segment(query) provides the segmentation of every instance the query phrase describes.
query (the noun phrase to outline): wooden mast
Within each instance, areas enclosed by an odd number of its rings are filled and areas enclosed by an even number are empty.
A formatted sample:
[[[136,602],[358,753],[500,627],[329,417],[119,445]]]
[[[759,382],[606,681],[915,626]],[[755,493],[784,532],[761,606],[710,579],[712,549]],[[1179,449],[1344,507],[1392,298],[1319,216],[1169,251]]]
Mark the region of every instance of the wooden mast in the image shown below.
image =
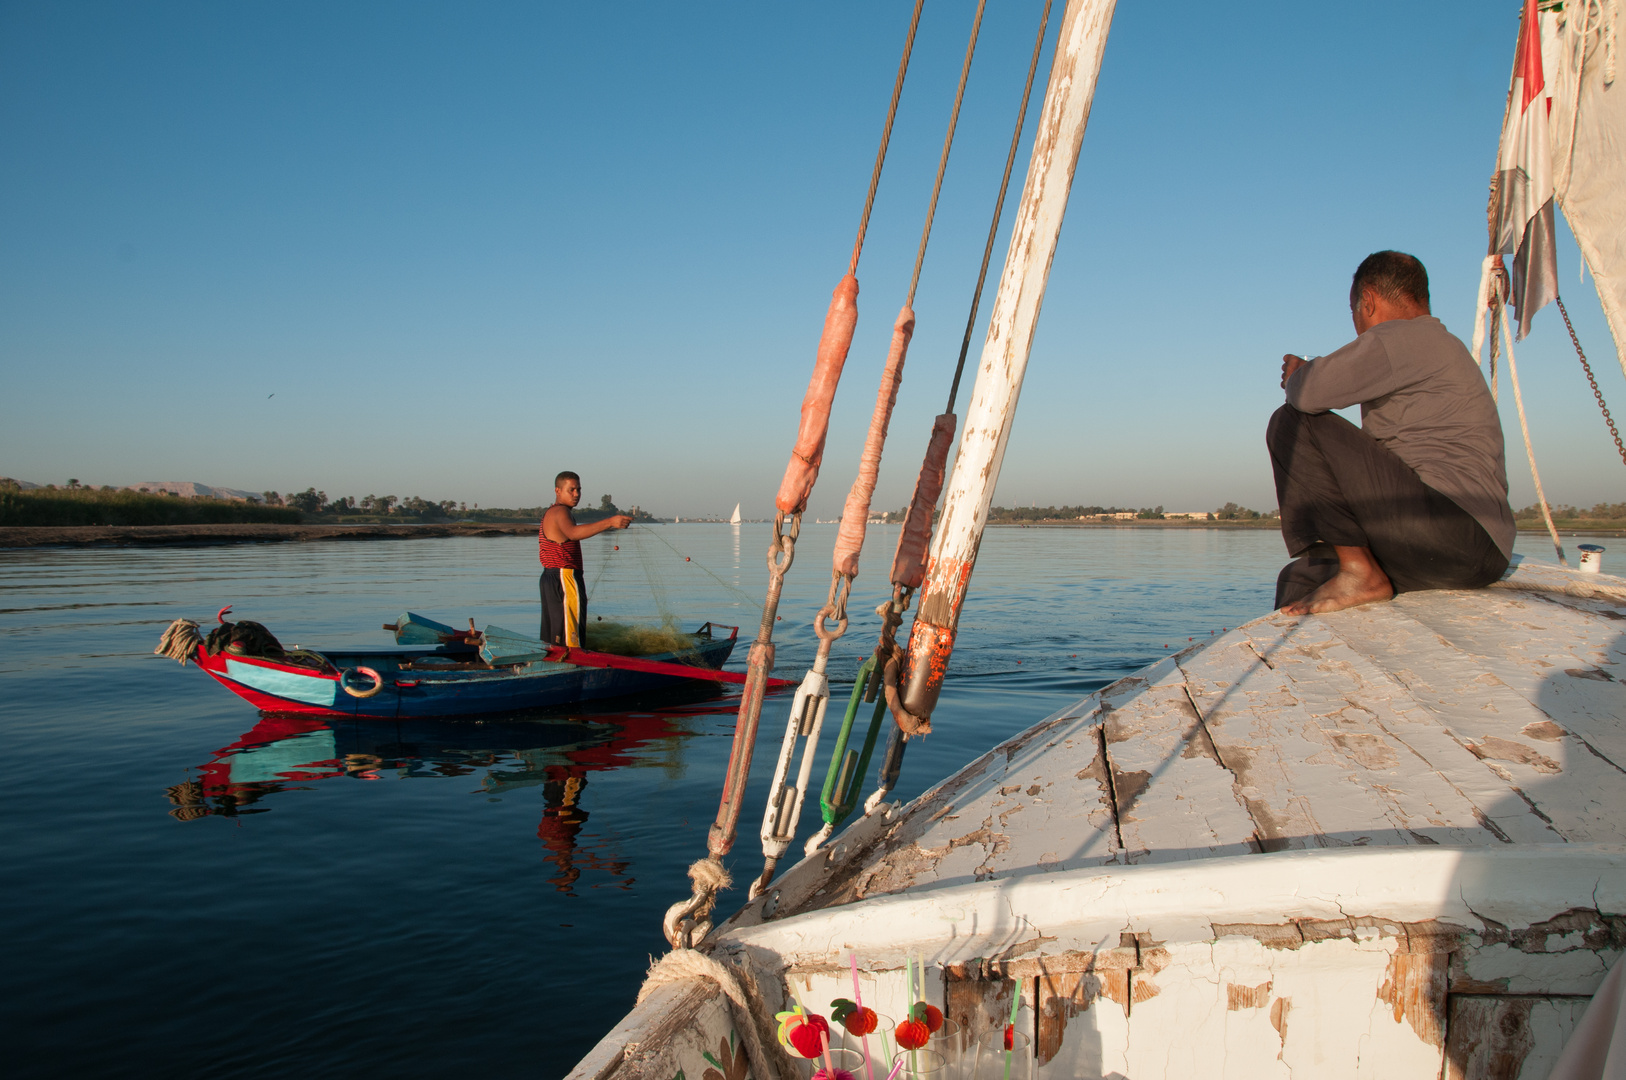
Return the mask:
[[[1008,438],[1086,126],[1116,0],[1068,0],[1021,200],[1019,205],[937,534],[934,539],[920,606],[911,632],[903,706],[929,729],[929,717],[937,701]]]

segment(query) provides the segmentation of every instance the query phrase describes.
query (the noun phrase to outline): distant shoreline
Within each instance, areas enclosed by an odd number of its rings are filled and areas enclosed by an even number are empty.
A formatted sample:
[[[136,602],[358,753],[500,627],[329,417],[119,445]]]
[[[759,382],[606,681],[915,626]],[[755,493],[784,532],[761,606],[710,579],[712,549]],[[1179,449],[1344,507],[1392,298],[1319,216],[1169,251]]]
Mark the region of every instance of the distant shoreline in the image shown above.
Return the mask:
[[[366,540],[406,540],[422,538],[528,536],[535,534],[536,525],[529,523],[445,523],[441,524],[345,525],[220,524],[153,526],[0,527],[0,548],[208,545]],[[1086,529],[1158,528],[1274,531],[1280,527],[1276,520],[1210,521],[1141,519],[1104,522],[1074,521],[989,523],[993,528]],[[1567,536],[1626,537],[1626,528],[1560,525],[1560,533]],[[1521,534],[1545,534],[1545,526],[1520,523]]]
[[[367,525],[201,524],[197,525],[133,526],[0,527],[0,548],[55,546],[140,546],[333,541],[387,539],[401,540],[439,537],[533,535],[537,525],[528,523],[451,523],[439,524]]]
[[[1110,521],[989,522],[989,528],[1081,528],[1085,529],[1140,528],[1280,530],[1279,518],[1243,520],[1145,519],[1129,519]],[[1568,524],[1561,520],[1554,523],[1561,536],[1626,537],[1626,526],[1606,526],[1588,522]],[[1518,533],[1546,536],[1546,526],[1540,521],[1532,522],[1517,522]]]

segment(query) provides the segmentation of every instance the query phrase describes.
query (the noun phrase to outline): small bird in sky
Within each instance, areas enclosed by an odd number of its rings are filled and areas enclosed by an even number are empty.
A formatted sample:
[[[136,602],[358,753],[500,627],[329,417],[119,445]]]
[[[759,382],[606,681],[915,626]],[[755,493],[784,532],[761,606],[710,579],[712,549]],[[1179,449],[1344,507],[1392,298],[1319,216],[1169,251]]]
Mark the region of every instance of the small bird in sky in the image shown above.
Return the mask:
[[[273,397],[274,397],[274,392],[268,395],[268,400]]]

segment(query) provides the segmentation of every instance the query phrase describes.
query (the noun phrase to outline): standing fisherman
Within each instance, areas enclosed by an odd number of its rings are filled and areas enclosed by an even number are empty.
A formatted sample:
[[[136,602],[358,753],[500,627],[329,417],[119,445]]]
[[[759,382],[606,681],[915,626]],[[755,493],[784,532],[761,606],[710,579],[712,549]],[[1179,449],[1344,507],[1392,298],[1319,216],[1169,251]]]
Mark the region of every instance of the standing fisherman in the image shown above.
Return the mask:
[[[583,561],[580,541],[608,530],[629,528],[633,520],[628,515],[615,515],[587,525],[577,525],[572,512],[581,499],[580,478],[575,472],[565,471],[556,475],[555,502],[543,515],[538,534],[539,558],[543,568],[539,583],[541,603],[540,638],[544,643],[578,647],[583,645],[587,599],[583,579]]]

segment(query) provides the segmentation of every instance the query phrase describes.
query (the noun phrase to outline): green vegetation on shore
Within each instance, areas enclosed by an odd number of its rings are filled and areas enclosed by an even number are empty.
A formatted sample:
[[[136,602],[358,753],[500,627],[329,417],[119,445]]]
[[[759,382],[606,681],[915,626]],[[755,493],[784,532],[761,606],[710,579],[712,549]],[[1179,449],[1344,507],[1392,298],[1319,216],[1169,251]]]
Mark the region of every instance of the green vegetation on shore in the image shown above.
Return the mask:
[[[298,524],[302,518],[298,510],[236,501],[148,494],[126,489],[48,486],[24,491],[14,485],[0,486],[0,526],[45,527],[80,526],[141,526],[252,523]]]
[[[991,507],[988,520],[991,524],[1155,521],[1253,523],[1279,525],[1276,510],[1263,513],[1228,502],[1213,511],[1168,515],[1161,505],[1152,508],[1106,507],[1091,505],[1015,508]]]
[[[1599,503],[1587,509],[1580,509],[1571,505],[1554,503],[1550,507],[1556,529],[1564,531],[1605,531],[1626,529],[1626,503]],[[1526,531],[1532,530],[1545,531],[1546,527],[1539,504],[1533,504],[1515,512],[1515,518],[1518,529]]]
[[[391,495],[380,496],[369,494],[359,499],[349,495],[330,500],[324,491],[309,488],[302,492],[282,495],[275,491],[265,491],[261,497],[265,505],[291,507],[298,511],[306,523],[352,524],[397,524],[460,521],[483,523],[537,523],[548,506],[512,508],[481,508],[452,500],[432,502],[414,495],[404,499]],[[605,494],[596,508],[578,507],[575,512],[577,522],[585,524],[625,512],[641,523],[659,520],[636,506],[624,511],[614,504],[612,496]]]

